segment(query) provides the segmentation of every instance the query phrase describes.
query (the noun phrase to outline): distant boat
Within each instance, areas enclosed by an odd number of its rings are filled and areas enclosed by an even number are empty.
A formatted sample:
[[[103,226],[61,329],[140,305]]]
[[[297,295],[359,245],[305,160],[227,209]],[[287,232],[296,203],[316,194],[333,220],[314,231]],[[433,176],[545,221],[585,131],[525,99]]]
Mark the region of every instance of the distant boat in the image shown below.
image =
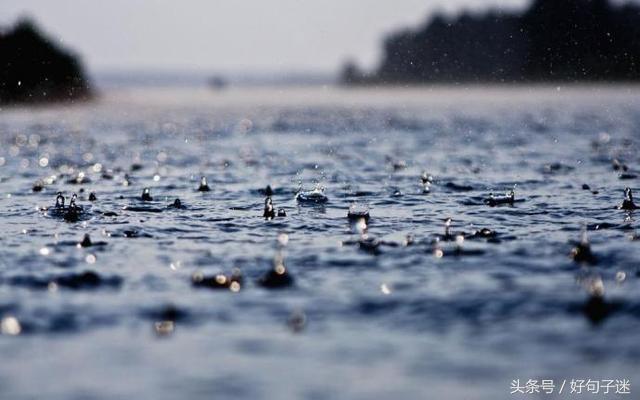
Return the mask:
[[[228,84],[228,82],[223,78],[219,76],[213,76],[208,80],[208,84],[212,89],[216,90],[220,90],[225,88]]]

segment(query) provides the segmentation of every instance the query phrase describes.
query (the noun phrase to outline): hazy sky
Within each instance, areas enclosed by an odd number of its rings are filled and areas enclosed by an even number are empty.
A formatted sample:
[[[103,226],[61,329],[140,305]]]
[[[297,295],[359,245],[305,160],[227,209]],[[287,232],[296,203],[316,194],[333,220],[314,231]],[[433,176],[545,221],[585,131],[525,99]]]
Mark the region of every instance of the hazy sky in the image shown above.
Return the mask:
[[[46,31],[81,53],[90,69],[96,71],[121,69],[248,71],[299,71],[333,72],[350,56],[368,68],[375,64],[380,54],[382,36],[400,26],[414,26],[422,22],[429,13],[439,9],[450,12],[461,8],[480,9],[489,6],[522,7],[528,0],[182,0],[0,0],[0,24],[6,26],[22,15],[32,15]]]

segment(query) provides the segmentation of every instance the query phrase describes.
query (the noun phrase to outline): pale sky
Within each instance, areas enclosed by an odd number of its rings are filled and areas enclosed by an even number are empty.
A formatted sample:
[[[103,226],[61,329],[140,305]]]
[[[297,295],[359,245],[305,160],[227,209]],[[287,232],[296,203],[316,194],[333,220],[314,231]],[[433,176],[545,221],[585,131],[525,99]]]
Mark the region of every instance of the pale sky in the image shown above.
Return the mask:
[[[475,10],[493,6],[517,8],[529,3],[525,0],[252,0],[0,0],[0,24],[6,26],[22,15],[34,16],[44,30],[80,53],[91,71],[129,70],[283,71],[336,72],[347,58],[353,58],[365,67],[373,67],[379,58],[382,37],[397,27],[420,25],[433,10],[455,11],[463,8]]]

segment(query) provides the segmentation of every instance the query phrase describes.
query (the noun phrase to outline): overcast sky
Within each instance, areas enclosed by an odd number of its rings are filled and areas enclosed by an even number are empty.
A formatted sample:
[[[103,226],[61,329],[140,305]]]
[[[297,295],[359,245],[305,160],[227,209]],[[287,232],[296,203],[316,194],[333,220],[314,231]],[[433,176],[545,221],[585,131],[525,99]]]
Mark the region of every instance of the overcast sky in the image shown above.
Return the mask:
[[[98,71],[138,69],[143,70],[284,71],[334,72],[350,56],[368,68],[373,66],[380,55],[380,46],[383,35],[399,27],[418,25],[431,12],[438,9],[450,12],[464,8],[477,10],[489,6],[522,7],[528,0],[181,0],[0,0],[0,24],[7,26],[23,14],[34,17],[46,31],[80,53],[91,70]]]

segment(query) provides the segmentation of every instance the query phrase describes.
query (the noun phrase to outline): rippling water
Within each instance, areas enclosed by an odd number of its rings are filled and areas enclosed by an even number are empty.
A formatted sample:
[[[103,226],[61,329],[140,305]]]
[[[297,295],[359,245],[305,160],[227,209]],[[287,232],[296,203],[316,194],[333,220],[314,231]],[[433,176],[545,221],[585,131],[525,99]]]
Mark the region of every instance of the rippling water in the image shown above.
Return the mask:
[[[512,379],[630,379],[639,383],[640,241],[631,240],[637,229],[636,214],[618,209],[626,186],[639,190],[640,97],[636,87],[541,88],[476,88],[470,89],[369,89],[346,91],[331,88],[204,91],[174,89],[106,92],[98,102],[77,106],[31,109],[7,108],[0,111],[0,313],[0,386],[3,399],[159,399],[228,397],[254,399],[508,398]],[[239,291],[194,287],[192,274],[229,274],[238,267],[244,276]],[[58,190],[68,199],[77,192],[81,220],[70,223],[43,208],[54,206]],[[280,258],[295,282],[281,289],[261,287],[259,280]],[[576,263],[568,256],[586,227],[597,264]],[[370,210],[365,242],[345,215],[353,203]],[[297,204],[295,193],[324,185],[327,204]],[[288,215],[267,221],[262,217],[265,186],[273,187],[273,205]],[[515,188],[516,204],[490,207],[482,202],[491,193],[501,195]],[[445,218],[452,218],[451,234],[466,233],[462,245],[442,239]],[[611,166],[614,158],[628,165],[626,180]],[[420,177],[424,170],[434,177],[428,193],[424,192]],[[493,238],[470,237],[483,227],[495,231]],[[143,187],[151,187],[152,202],[139,200]],[[202,175],[208,178],[209,192],[196,191]],[[86,232],[95,246],[77,247]],[[166,207],[179,197],[185,209]],[[31,190],[42,179],[43,191]]]

